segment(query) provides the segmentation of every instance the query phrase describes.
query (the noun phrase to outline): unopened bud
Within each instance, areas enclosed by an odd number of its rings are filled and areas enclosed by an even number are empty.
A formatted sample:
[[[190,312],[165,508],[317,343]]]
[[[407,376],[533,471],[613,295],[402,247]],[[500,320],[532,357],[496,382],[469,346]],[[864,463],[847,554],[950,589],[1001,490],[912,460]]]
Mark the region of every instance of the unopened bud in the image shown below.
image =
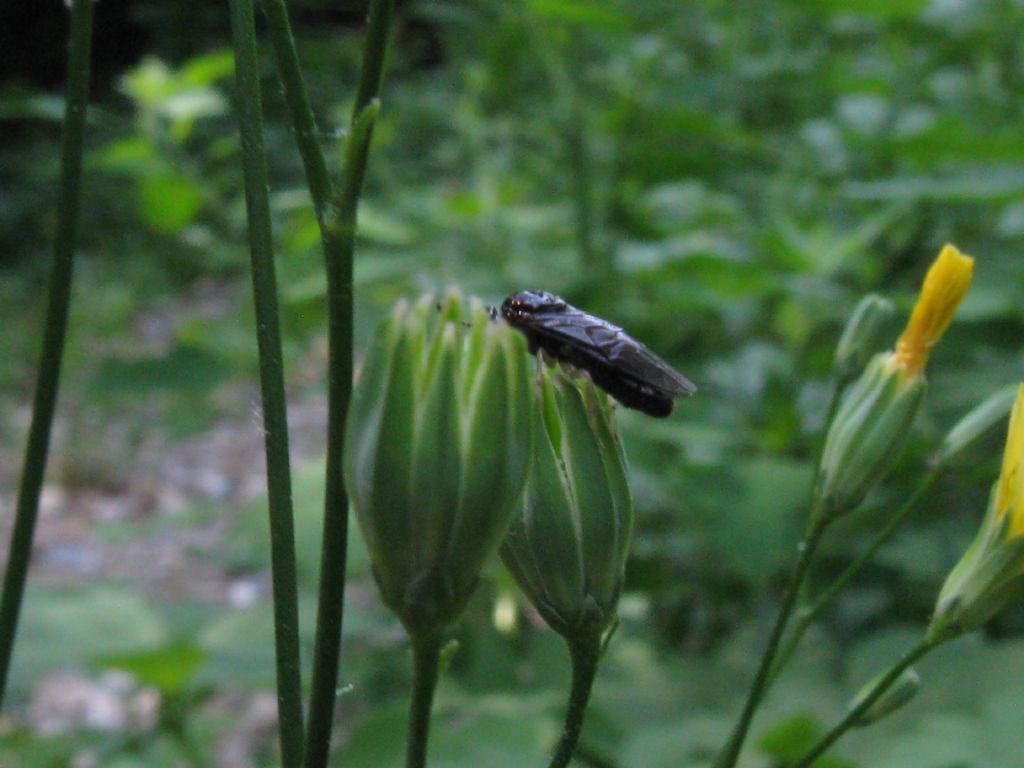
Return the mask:
[[[501,557],[524,592],[550,626],[570,641],[593,642],[614,622],[632,530],[632,502],[625,469],[625,458],[614,427],[613,413],[604,394],[595,389],[588,376],[573,380],[556,367],[539,370],[535,392],[533,457],[522,504],[501,547]]]
[[[855,377],[861,372],[869,360],[879,349],[882,333],[887,322],[894,313],[894,307],[891,301],[876,294],[868,294],[858,303],[845,327],[836,349],[833,370],[835,378],[840,381],[846,381]]]
[[[353,395],[346,438],[345,477],[383,599],[411,632],[441,630],[465,608],[485,560],[499,546],[524,483],[530,440],[529,364],[522,336],[504,324],[491,322],[483,304],[451,293],[439,304],[429,295],[413,306],[401,301],[378,330]]]
[[[920,677],[914,669],[908,667],[884,693],[865,710],[857,720],[857,726],[865,726],[875,723],[903,707],[916,696],[920,688]],[[884,676],[884,672],[873,679],[861,689],[850,703],[848,708],[852,710],[857,708],[871,694]]]

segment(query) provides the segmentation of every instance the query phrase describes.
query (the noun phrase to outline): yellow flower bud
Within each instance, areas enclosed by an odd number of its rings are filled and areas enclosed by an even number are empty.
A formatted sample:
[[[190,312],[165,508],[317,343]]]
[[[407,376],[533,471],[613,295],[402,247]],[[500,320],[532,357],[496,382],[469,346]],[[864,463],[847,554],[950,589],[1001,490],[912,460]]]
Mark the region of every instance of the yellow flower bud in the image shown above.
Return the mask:
[[[962,254],[954,245],[946,244],[926,275],[916,304],[906,327],[897,341],[889,363],[892,368],[900,370],[907,376],[916,376],[922,372],[932,347],[941,337],[971,283],[974,259]]]
[[[910,318],[893,351],[876,355],[853,385],[840,406],[830,426],[822,456],[816,493],[817,513],[829,518],[852,510],[885,474],[902,446],[922,400],[926,386],[923,369],[931,348],[941,336],[970,283],[974,259],[962,255],[954,246],[946,245],[929,270]]]
[[[1024,385],[1020,385],[1012,410],[1000,476],[993,489],[985,519],[973,543],[951,572],[942,588],[928,633],[929,638],[944,639],[975,630],[1012,600],[1024,595]]]

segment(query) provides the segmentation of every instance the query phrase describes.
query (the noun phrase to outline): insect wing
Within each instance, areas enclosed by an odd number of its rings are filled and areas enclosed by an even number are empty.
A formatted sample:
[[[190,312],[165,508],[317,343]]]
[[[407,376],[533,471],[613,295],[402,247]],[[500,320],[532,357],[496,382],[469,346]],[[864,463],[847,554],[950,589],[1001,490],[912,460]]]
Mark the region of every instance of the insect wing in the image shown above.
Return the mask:
[[[622,329],[606,321],[572,307],[570,310],[556,313],[537,313],[530,325],[533,332],[549,340],[570,345],[576,353],[647,385],[668,397],[691,394],[697,390],[695,386],[645,346],[631,337]]]
[[[684,395],[693,395],[696,391],[696,386],[648,348],[622,332],[624,338],[607,351],[608,360],[619,369],[632,371],[636,377],[667,395],[673,397]]]
[[[601,319],[570,306],[566,310],[557,312],[540,312],[532,315],[528,327],[548,339],[568,344],[578,350],[587,352],[589,356],[595,356],[600,359],[605,359],[606,355],[602,348],[604,344],[613,342],[616,334],[620,329]]]

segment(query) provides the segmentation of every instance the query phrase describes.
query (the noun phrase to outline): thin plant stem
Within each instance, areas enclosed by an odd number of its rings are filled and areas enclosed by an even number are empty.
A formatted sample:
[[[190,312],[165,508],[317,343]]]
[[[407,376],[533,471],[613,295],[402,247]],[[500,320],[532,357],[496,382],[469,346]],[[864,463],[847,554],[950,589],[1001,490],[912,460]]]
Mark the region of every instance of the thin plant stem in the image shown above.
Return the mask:
[[[767,688],[775,656],[814,556],[828,523],[815,509],[812,513],[808,530],[798,547],[799,555],[795,565],[776,621],[739,719],[729,740],[715,762],[715,768],[734,768],[744,743],[756,710]]]
[[[549,768],[564,768],[569,765],[578,744],[584,720],[585,713],[600,660],[600,637],[583,640],[568,640],[572,666],[572,680],[565,720],[558,745],[549,764]]]
[[[426,762],[429,726],[432,704],[438,678],[441,638],[439,634],[431,632],[424,635],[412,635],[413,667],[412,696],[410,706],[407,740],[406,768],[425,768]]]
[[[936,482],[945,466],[941,464],[932,468],[912,495],[890,519],[882,530],[875,536],[870,545],[805,608],[798,610],[796,622],[782,650],[778,655],[771,674],[770,685],[774,681],[786,664],[799,644],[803,636],[820,613],[846,585],[849,581],[869,563],[877,552],[891,537],[909,515],[917,509],[921,501]]]
[[[324,155],[315,119],[301,72],[301,68],[284,0],[264,0],[263,8],[288,111],[292,122],[292,127],[303,164],[308,186],[318,221],[322,229],[327,214],[326,207],[333,197],[333,184]]]
[[[68,319],[73,269],[73,257],[78,226],[84,131],[89,90],[93,7],[93,0],[75,0],[70,3],[70,29],[68,51],[67,84],[61,153],[61,169],[53,263],[49,282],[48,297],[38,375],[12,534],[0,601],[0,708],[3,703],[30,558],[56,403]]]
[[[567,160],[573,176],[573,194],[578,245],[582,264],[586,266],[598,266],[611,272],[612,262],[599,251],[595,239],[594,187],[592,177],[592,154],[589,144],[587,117],[584,109],[578,98],[574,96],[566,121],[565,136]]]
[[[833,744],[852,727],[857,725],[863,715],[900,677],[905,670],[918,660],[943,642],[944,638],[929,640],[924,640],[895,663],[878,682],[871,691],[857,706],[850,710],[842,720],[794,764],[793,768],[808,768]]]
[[[775,661],[789,620],[800,598],[817,548],[829,521],[820,515],[814,499],[821,470],[820,466],[828,431],[838,410],[842,394],[849,380],[837,379],[834,383],[825,421],[825,436],[819,443],[815,451],[814,470],[811,486],[813,508],[808,529],[798,547],[799,555],[795,565],[776,621],[739,719],[729,740],[716,760],[714,768],[734,768],[738,759],[757,708],[775,678],[777,666]]]
[[[252,0],[229,0],[236,70],[237,108],[241,141],[259,355],[267,476],[275,634],[280,746],[284,768],[296,768],[302,764],[303,735],[297,583],[284,375],[278,313],[269,200],[262,125],[262,116],[253,6]]]
[[[365,108],[379,97],[386,58],[394,5],[394,0],[371,0],[368,13],[367,26],[367,35],[364,47],[362,65],[352,115],[354,121]]]
[[[325,768],[328,760],[339,667],[343,623],[348,533],[348,501],[342,469],[344,435],[353,377],[353,269],[357,207],[365,172],[390,31],[394,0],[371,0],[362,68],[350,128],[341,182],[335,193],[334,206],[322,229],[327,278],[328,328],[328,412],[323,535],[319,577],[318,610],[304,767]]]
[[[524,10],[528,30],[534,38],[533,42],[553,93],[564,142],[565,159],[572,178],[572,194],[576,235],[581,263],[584,267],[600,269],[606,275],[615,270],[609,251],[598,244],[595,232],[597,224],[592,153],[590,143],[590,121],[574,80],[555,43],[527,6]]]
[[[814,454],[814,471],[811,483],[811,489],[812,505],[821,473],[821,461],[830,428],[840,405],[843,392],[851,381],[850,377],[837,377],[834,381],[824,424],[824,429],[821,438],[817,443]],[[769,678],[765,689],[766,693],[774,682],[780,670],[784,666],[798,641],[794,641],[792,636],[794,632],[778,654],[769,674]],[[806,576],[798,594],[796,612],[798,620],[804,615],[806,609],[798,606],[803,602],[807,580]]]

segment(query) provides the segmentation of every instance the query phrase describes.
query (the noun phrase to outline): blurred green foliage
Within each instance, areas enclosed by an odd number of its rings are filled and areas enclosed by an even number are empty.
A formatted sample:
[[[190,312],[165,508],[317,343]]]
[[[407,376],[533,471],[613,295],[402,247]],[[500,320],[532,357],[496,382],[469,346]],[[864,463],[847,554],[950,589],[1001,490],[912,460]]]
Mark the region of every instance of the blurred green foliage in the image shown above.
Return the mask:
[[[988,394],[1024,377],[1024,66],[1019,37],[1024,11],[1020,0],[774,0],[760,3],[581,0],[404,3],[361,215],[356,273],[357,346],[394,298],[452,283],[495,302],[513,289],[540,287],[622,325],[698,383],[701,391],[664,423],[619,410],[636,496],[637,527],[620,629],[598,683],[582,744],[591,765],[651,768],[706,765],[727,733],[756,662],[804,514],[812,461],[827,404],[832,351],[847,315],[864,292],[875,290],[896,300],[893,339],[927,265],[946,240],[977,258],[974,285],[929,366],[930,390],[897,472],[828,538],[813,581],[823,584],[856,556],[882,520],[908,496],[947,427]],[[67,426],[54,477],[88,485],[119,477],[123,458],[149,433],[176,436],[202,431],[221,418],[247,419],[256,391],[242,193],[226,44],[202,23],[193,46],[206,52],[181,61],[147,55],[97,98],[90,119],[81,242],[61,410]],[[942,479],[919,514],[825,615],[755,721],[749,766],[771,766],[803,750],[927,620],[937,588],[979,523],[1000,447],[993,438]],[[30,591],[14,667],[20,695],[46,669],[77,664],[121,667],[186,702],[185,725],[207,745],[232,724],[202,708],[204,689],[268,690],[273,681],[272,624],[266,602],[234,611],[194,604],[146,605],[129,584],[83,584]],[[568,671],[558,641],[520,616],[514,630],[495,630],[495,605],[519,600],[508,576],[494,566],[458,632],[460,647],[440,690],[432,754],[437,767],[539,764],[556,736]],[[921,664],[922,692],[903,712],[840,745],[831,768],[1019,768],[1024,617],[1019,606],[992,623],[986,639],[971,638]],[[0,92],[0,179],[0,446],[14,456],[24,435],[15,413],[30,398],[52,224],[60,111],[52,93]],[[324,383],[325,285],[317,231],[269,56],[264,90],[289,389],[296,399],[316,397]],[[364,555],[353,557],[354,601],[347,611],[339,765],[398,765],[408,679],[406,649],[373,590]],[[361,42],[356,29],[314,17],[296,31],[328,153],[336,166]],[[121,740],[85,732],[50,739],[19,730],[0,738],[0,764],[63,765],[78,749],[97,748],[111,766],[176,765],[183,751],[170,730]],[[232,520],[220,566],[245,574],[266,569],[265,520],[256,508],[197,510]],[[315,462],[299,469],[296,496],[304,600],[313,594],[322,485]],[[141,536],[140,522],[103,523],[110,535]],[[151,676],[154,658],[181,677]],[[4,470],[0,483],[13,494],[13,471]]]

